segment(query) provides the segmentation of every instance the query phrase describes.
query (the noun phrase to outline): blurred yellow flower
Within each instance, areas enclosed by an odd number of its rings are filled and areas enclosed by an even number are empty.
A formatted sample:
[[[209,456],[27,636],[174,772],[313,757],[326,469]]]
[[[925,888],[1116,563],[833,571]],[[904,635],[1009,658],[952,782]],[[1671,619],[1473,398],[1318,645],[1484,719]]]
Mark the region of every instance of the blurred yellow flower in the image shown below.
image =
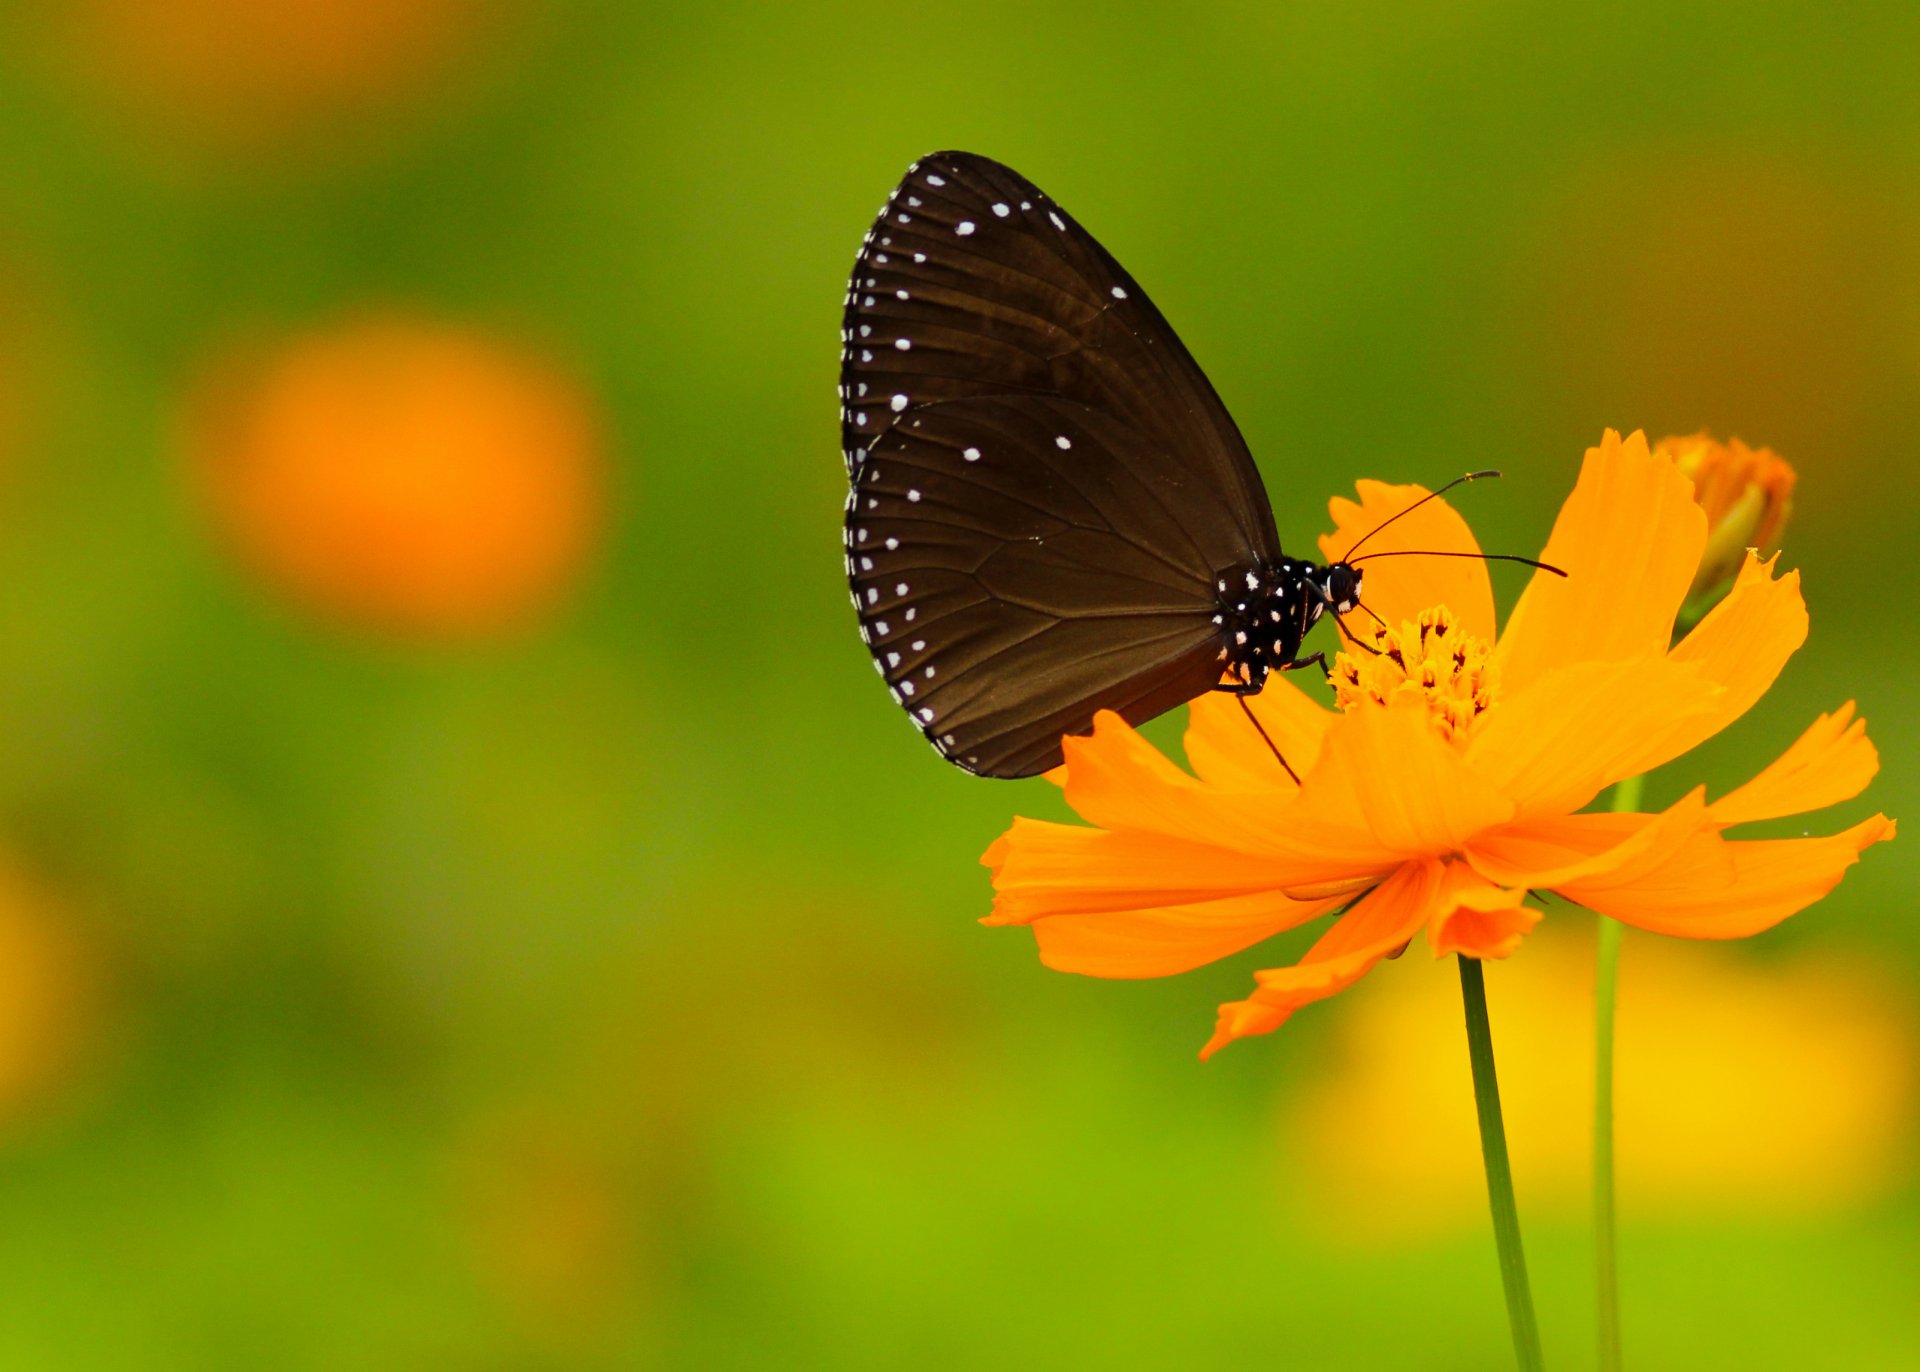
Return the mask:
[[[1689,601],[1716,593],[1735,578],[1749,547],[1763,554],[1776,548],[1791,511],[1796,474],[1792,466],[1768,449],[1752,449],[1736,438],[1722,444],[1704,433],[1685,438],[1665,437],[1655,447],[1655,453],[1671,458],[1680,472],[1694,482],[1694,496],[1708,517],[1708,540],[1688,596]]]
[[[1862,958],[1808,956],[1777,965],[1757,964],[1670,940],[1628,939],[1617,1037],[1620,1195],[1628,1215],[1783,1217],[1824,1212],[1868,1202],[1912,1180],[1916,1045],[1913,1005],[1884,973]],[[1426,967],[1368,982],[1365,1002],[1337,1020],[1321,1076],[1277,1111],[1290,1180],[1330,1233],[1379,1242],[1485,1222],[1476,1121],[1459,1038],[1455,979]],[[1528,1212],[1584,1215],[1590,1186],[1591,1077],[1567,1064],[1592,1062],[1592,943],[1578,935],[1543,933],[1492,989],[1491,1004],[1515,1175]]]
[[[484,634],[519,625],[576,581],[600,529],[605,498],[603,437],[595,405],[579,383],[548,361],[465,328],[414,319],[388,317],[350,323],[217,366],[191,396],[185,428],[190,467],[224,535],[245,561],[295,599],[328,617],[395,635],[432,638]]]

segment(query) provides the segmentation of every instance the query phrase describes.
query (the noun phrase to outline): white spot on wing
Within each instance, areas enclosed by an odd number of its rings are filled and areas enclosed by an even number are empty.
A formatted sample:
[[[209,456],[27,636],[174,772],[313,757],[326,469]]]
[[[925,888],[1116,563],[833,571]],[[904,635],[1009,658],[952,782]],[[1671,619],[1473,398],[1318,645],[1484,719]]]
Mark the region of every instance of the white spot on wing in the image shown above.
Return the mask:
[[[1066,450],[1070,449],[1072,445],[1070,439],[1064,435],[1056,436],[1055,443],[1061,450]]]
[[[963,458],[969,462],[976,462],[980,460],[981,454],[979,448],[969,447],[963,451]]]
[[[976,226],[973,221],[961,221],[956,226],[956,234],[963,236],[971,235],[975,230]]]

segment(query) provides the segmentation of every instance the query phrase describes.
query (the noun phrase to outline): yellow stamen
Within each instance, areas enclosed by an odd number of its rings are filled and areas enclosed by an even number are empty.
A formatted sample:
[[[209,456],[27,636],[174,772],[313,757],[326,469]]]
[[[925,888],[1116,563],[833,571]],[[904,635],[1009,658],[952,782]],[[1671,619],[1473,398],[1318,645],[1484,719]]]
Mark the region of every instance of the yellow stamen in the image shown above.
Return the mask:
[[[1336,657],[1333,674],[1336,704],[1345,711],[1369,704],[1382,706],[1407,697],[1422,699],[1444,738],[1463,738],[1497,697],[1497,672],[1491,660],[1492,644],[1458,628],[1450,611],[1444,605],[1422,611],[1416,621],[1404,621],[1398,629],[1375,623],[1369,644],[1376,652],[1343,651]]]

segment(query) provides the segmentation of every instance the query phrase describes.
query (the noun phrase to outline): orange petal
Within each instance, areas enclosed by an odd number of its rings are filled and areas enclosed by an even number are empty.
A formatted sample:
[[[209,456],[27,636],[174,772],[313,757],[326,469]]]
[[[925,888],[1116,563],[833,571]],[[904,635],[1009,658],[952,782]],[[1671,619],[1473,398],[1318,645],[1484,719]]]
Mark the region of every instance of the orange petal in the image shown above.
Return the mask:
[[[1753,841],[1728,841],[1711,832],[1698,833],[1666,862],[1635,881],[1600,890],[1575,882],[1558,889],[1565,897],[1625,923],[1654,932],[1697,938],[1734,938],[1761,932],[1827,895],[1867,846],[1894,837],[1894,822],[1878,815],[1831,837]],[[1731,879],[1717,879],[1722,862],[1731,860]]]
[[[1101,827],[1134,838],[1175,839],[1205,850],[1225,850],[1263,862],[1263,888],[1288,890],[1376,877],[1406,854],[1379,838],[1360,815],[1319,811],[1298,793],[1271,787],[1258,791],[1230,791],[1204,784],[1178,768],[1119,717],[1105,711],[1097,717],[1094,736],[1065,740],[1070,776],[1065,797],[1084,818]]]
[[[1715,710],[1723,689],[1694,667],[1657,657],[1612,663],[1589,662],[1559,667],[1537,678],[1529,687],[1500,700],[1481,721],[1464,755],[1470,767],[1510,797],[1521,815],[1564,813],[1579,809],[1612,782],[1641,773],[1676,754],[1681,742],[1698,737],[1702,720]]]
[[[1434,499],[1367,539],[1367,535],[1429,494],[1424,487],[1364,480],[1357,483],[1359,503],[1338,497],[1329,503],[1336,529],[1318,540],[1325,561],[1339,561],[1364,538],[1368,540],[1356,555],[1365,561],[1362,602],[1395,627],[1430,606],[1446,604],[1464,630],[1492,642],[1495,632],[1494,602],[1485,564],[1477,559],[1481,549],[1463,518],[1442,499]],[[1375,557],[1380,553],[1417,551],[1462,552],[1473,557]]]
[[[1481,959],[1507,957],[1541,918],[1540,910],[1524,905],[1525,889],[1504,889],[1486,880],[1465,863],[1449,863],[1440,889],[1433,902],[1427,924],[1428,941],[1436,958],[1454,952]]]
[[[1876,749],[1866,736],[1864,720],[1854,718],[1855,704],[1850,700],[1834,713],[1821,715],[1783,755],[1750,781],[1712,804],[1712,817],[1722,826],[1808,812],[1850,799],[1861,792],[1877,772],[1879,763]]]
[[[1772,570],[1777,557],[1763,562],[1750,553],[1732,589],[1670,653],[1671,661],[1697,667],[1703,675],[1727,688],[1712,709],[1673,741],[1673,750],[1656,760],[1662,762],[1704,741],[1744,714],[1771,685],[1790,656],[1805,640],[1809,622],[1796,570],[1774,580]]]
[[[995,906],[988,924],[1024,924],[1057,915],[1155,910],[1259,891],[1283,892],[1302,902],[1342,893],[1379,878],[1405,861],[1459,850],[1474,834],[1513,819],[1512,805],[1470,771],[1433,729],[1422,704],[1357,711],[1335,719],[1316,765],[1293,795],[1221,791],[1187,776],[1118,719],[1103,716],[1092,739],[1068,739],[1068,799],[1089,818],[1114,828],[1085,828],[1019,818],[982,858],[994,870]]]
[[[1301,1006],[1333,995],[1359,979],[1376,963],[1415,934],[1426,920],[1442,880],[1442,864],[1432,859],[1404,864],[1332,926],[1294,967],[1256,972],[1258,988],[1248,1000],[1221,1005],[1214,1035],[1201,1052],[1203,1060],[1235,1038],[1273,1031]]]
[[[1278,892],[1260,892],[1179,906],[1044,918],[1032,923],[1042,962],[1054,970],[1108,978],[1144,978],[1177,974],[1238,952],[1270,936],[1337,909],[1351,897],[1342,896],[1314,901],[1293,901]]]
[[[1553,890],[1578,881],[1593,889],[1636,881],[1667,862],[1697,834],[1714,829],[1702,788],[1696,788],[1664,813],[1656,815],[1603,812],[1535,817],[1477,837],[1465,852],[1467,860],[1482,876],[1506,886]],[[1718,879],[1731,880],[1730,862]]]
[[[1228,789],[1273,789],[1291,791],[1295,786],[1251,725],[1236,698],[1225,692],[1211,692],[1191,702],[1184,746],[1188,763],[1205,782]],[[1303,777],[1317,760],[1326,729],[1336,716],[1283,676],[1272,675],[1261,692],[1247,699],[1248,706],[1294,770]]]
[[[1116,714],[1102,710],[1096,716],[1091,736],[1069,736],[1062,740],[1068,775],[1064,790],[1067,801],[1086,821],[1109,830],[1135,831],[1186,839],[1205,845],[1218,845],[1260,851],[1264,835],[1247,804],[1234,802],[1184,771]],[[1268,753],[1269,766],[1280,771]]]
[[[1177,905],[1274,888],[1273,868],[1266,859],[1224,848],[1145,834],[1123,833],[1017,817],[1010,828],[983,854],[983,863],[992,868],[996,899],[988,924],[1023,924],[1052,915],[1121,911]]]
[[[1536,572],[1512,614],[1498,648],[1507,691],[1521,690],[1554,668],[1580,662],[1610,662],[1665,655],[1674,620],[1698,566],[1707,534],[1707,519],[1693,499],[1692,486],[1668,458],[1653,456],[1639,431],[1623,441],[1610,429],[1599,447],[1587,451],[1577,486],[1563,507],[1541,558],[1568,573],[1565,578]]]
[[[1509,821],[1515,812],[1507,797],[1468,767],[1459,754],[1435,732],[1425,705],[1415,698],[1383,707],[1365,706],[1342,715],[1329,730],[1318,765],[1304,778],[1294,818],[1302,836],[1315,841],[1319,825],[1334,833],[1365,831],[1381,850],[1399,859],[1439,855],[1460,849],[1474,834]]]

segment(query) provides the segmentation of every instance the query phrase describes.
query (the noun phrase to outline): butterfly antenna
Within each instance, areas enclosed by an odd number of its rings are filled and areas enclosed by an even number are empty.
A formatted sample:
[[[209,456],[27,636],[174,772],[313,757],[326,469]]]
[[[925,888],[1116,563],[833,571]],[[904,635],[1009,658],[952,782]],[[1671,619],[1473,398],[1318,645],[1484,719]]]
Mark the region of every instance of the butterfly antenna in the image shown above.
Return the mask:
[[[1462,484],[1481,479],[1498,477],[1502,474],[1497,470],[1487,469],[1463,474],[1417,500],[1376,526],[1355,543],[1340,560],[1352,564],[1352,555],[1379,532],[1450,490]]]
[[[1392,550],[1361,557],[1349,566],[1382,557],[1412,556],[1468,558],[1484,561],[1501,561],[1521,564],[1565,578],[1569,575],[1565,570],[1539,560],[1508,554],[1487,554],[1475,552],[1428,550]]]
[[[1300,783],[1300,778],[1274,743],[1249,706],[1246,696],[1236,694],[1236,698],[1243,712],[1255,730],[1283,768],[1293,780],[1297,787]]]

